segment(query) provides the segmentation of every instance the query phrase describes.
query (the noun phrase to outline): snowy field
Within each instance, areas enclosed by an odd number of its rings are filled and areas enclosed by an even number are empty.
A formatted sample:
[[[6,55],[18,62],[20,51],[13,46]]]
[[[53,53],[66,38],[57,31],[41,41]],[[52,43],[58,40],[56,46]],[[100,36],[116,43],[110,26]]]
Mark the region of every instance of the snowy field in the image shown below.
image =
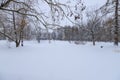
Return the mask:
[[[9,47],[6,41],[0,41],[0,80],[120,80],[120,47],[115,47],[114,48],[113,43],[97,43],[97,45],[96,46],[92,46],[92,43],[86,43],[85,45],[81,45],[71,44],[68,42],[52,41],[50,45],[48,42],[49,41],[43,41],[39,44],[35,41],[26,41],[24,47],[15,48],[15,45],[11,43]],[[103,48],[99,47],[103,45],[104,46]]]

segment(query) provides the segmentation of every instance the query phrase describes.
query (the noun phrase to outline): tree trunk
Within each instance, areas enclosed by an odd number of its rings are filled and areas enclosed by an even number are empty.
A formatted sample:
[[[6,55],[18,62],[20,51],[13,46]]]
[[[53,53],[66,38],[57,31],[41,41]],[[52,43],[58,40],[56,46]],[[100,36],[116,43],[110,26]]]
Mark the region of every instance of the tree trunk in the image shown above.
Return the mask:
[[[92,40],[94,47],[95,45],[95,38],[94,33],[95,32],[91,31],[92,35]]]
[[[23,46],[23,31],[22,29],[21,36],[21,46]]]
[[[14,42],[16,43],[16,47],[19,47],[20,43],[18,41]]]
[[[118,7],[119,3],[118,0],[116,0],[115,9],[115,25],[114,38],[114,45],[117,46],[118,46],[118,41],[119,43],[118,36]]]
[[[19,47],[19,43],[17,35],[16,25],[15,16],[15,12],[13,10],[12,14],[13,12],[13,26],[14,30],[15,38],[16,47]],[[15,5],[13,5],[13,8],[15,8]]]
[[[21,46],[23,46],[23,39],[21,42]]]

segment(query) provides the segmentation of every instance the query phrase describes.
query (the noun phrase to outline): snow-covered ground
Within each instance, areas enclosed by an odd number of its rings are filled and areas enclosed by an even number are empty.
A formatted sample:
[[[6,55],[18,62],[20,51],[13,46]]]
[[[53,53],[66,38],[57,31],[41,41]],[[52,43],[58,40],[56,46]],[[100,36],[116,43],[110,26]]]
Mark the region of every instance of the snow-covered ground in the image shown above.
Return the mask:
[[[39,44],[35,41],[26,41],[24,47],[15,48],[14,45],[15,44],[10,44],[9,49],[6,41],[0,41],[0,80],[120,80],[120,47],[114,47],[112,43],[97,43],[97,45],[96,46],[92,46],[92,43],[87,43],[84,45],[80,45],[70,44],[69,42],[59,41],[52,41],[51,45],[50,43],[49,45],[48,41],[43,41]],[[103,48],[99,47],[101,46],[105,46]]]

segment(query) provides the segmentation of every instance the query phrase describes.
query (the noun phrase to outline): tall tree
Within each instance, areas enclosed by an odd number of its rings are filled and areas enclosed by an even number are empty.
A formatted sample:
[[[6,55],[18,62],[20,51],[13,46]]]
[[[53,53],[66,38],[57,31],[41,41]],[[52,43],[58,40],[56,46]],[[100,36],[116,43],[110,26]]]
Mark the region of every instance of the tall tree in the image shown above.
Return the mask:
[[[65,17],[70,21],[73,22],[70,19],[70,17],[74,17],[74,11],[72,11],[71,7],[68,3],[68,2],[73,3],[69,1],[71,0],[68,0],[67,4],[65,3],[60,2],[59,0],[1,0],[0,3],[0,11],[2,11],[8,15],[10,15],[7,17],[11,18],[11,25],[9,26],[11,30],[10,32],[12,33],[11,35],[8,33],[7,32],[5,33],[2,31],[0,31],[0,34],[4,35],[8,38],[16,43],[16,47],[18,47],[22,41],[23,44],[23,30],[26,25],[27,24],[23,24],[27,22],[26,18],[30,19],[32,23],[35,23],[35,26],[36,24],[40,26],[36,26],[38,27],[42,26],[41,25],[47,28],[53,29],[51,28],[56,27],[61,27],[61,25],[60,24],[56,24],[56,21],[63,20],[64,16]],[[49,13],[46,13],[45,10],[40,10],[44,7],[40,5],[35,2],[38,1],[39,3],[39,1],[43,2],[44,6],[47,6],[52,15],[50,16]],[[49,22],[49,20],[51,16],[52,18],[55,23],[53,23]],[[81,1],[81,0],[80,1],[77,5],[80,5],[81,4],[80,8],[82,8],[83,5]],[[76,16],[75,15],[75,19],[77,19],[80,17]],[[17,18],[21,16],[22,16],[20,21],[20,18]],[[19,24],[20,22],[20,25],[17,24],[17,20]],[[15,4],[15,9],[13,5],[13,4]],[[32,24],[33,27],[34,24]],[[42,4],[41,2],[40,4]],[[80,9],[82,10],[84,9]]]
[[[117,46],[118,46],[119,38],[117,37],[119,37],[118,33],[119,29],[119,15],[120,3],[119,5],[120,0],[107,0],[106,4],[101,7],[98,11],[100,10],[103,14],[103,16],[107,15],[111,16],[111,14],[114,15],[114,45]]]
[[[117,47],[118,45],[118,41],[119,43],[118,36],[118,26],[119,28],[118,21],[118,11],[119,1],[117,0],[115,0],[115,25],[114,38],[114,43]]]
[[[99,31],[98,27],[99,28],[101,24],[101,18],[98,13],[94,10],[90,10],[92,11],[88,11],[86,15],[87,17],[87,30],[91,35],[92,40],[93,44],[94,45],[95,45],[96,37],[95,35],[99,32],[98,29]]]

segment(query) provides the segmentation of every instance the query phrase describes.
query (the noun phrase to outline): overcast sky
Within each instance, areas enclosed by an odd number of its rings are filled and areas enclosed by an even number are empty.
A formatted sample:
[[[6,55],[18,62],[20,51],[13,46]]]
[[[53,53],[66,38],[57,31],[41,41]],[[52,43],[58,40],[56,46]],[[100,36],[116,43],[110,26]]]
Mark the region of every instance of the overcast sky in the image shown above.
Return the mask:
[[[96,9],[100,7],[105,4],[107,0],[81,0],[83,1],[85,6],[86,6],[86,10],[89,9],[94,8],[92,9]],[[68,21],[67,24],[70,24]],[[84,18],[85,19],[86,19],[85,15]],[[69,0],[72,1],[73,1],[73,0]],[[75,1],[77,0],[74,0]]]
[[[104,3],[108,0],[81,0],[83,1],[85,6],[87,6],[87,8],[95,7],[98,8],[104,4],[106,4]],[[41,4],[41,5],[44,10],[48,9],[49,8],[45,5],[47,4]],[[69,0],[58,0],[60,2],[65,3]],[[73,3],[77,0],[70,0],[71,4],[75,4]],[[42,3],[41,0],[40,3]],[[43,8],[43,6],[44,6],[44,7]]]
[[[87,6],[98,6],[99,7],[103,5],[107,0],[83,0]]]
[[[81,0],[85,3],[83,4],[87,7],[85,8],[91,9],[90,8],[96,9],[100,7],[105,4],[107,0]],[[45,11],[44,12],[48,11],[48,9],[49,7],[45,5],[47,4],[42,4],[39,6],[42,6],[41,10]],[[65,20],[60,23],[60,24],[64,25],[68,25],[73,24],[66,19]],[[59,2],[66,3],[68,0],[58,0]],[[71,3],[73,5],[76,0],[69,0]],[[49,14],[49,13],[50,12],[46,13]],[[41,2],[40,1],[40,3],[41,3]],[[43,6],[44,6],[44,7],[43,8]],[[94,8],[94,7],[95,7],[96,8]],[[88,9],[86,9],[86,10],[87,10]],[[85,17],[84,18],[85,20]]]

